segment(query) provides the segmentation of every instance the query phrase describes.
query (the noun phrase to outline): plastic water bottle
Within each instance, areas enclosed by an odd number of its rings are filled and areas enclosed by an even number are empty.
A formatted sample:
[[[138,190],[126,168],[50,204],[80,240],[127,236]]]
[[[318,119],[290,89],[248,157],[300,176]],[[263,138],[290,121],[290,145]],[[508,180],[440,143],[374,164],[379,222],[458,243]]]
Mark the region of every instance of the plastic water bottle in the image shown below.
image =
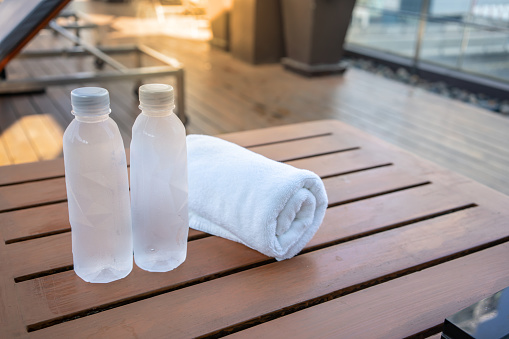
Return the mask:
[[[66,130],[63,137],[63,147],[69,215],[72,232],[72,246],[74,269],[77,275],[87,282],[98,283],[106,283],[123,278],[131,272],[133,265],[133,257],[132,234],[128,179],[125,151],[120,133],[116,124],[109,116],[110,112],[109,92],[105,89],[94,87],[77,88],[71,92],[71,101],[75,117]]]
[[[133,222],[134,252],[135,263],[142,269],[153,272],[164,272],[172,270],[184,262],[187,254],[188,216],[187,156],[186,147],[186,135],[184,125],[173,112],[174,106],[173,89],[170,85],[156,84],[148,84],[140,87],[139,92],[141,113],[134,123],[130,150],[131,168],[131,201]]]

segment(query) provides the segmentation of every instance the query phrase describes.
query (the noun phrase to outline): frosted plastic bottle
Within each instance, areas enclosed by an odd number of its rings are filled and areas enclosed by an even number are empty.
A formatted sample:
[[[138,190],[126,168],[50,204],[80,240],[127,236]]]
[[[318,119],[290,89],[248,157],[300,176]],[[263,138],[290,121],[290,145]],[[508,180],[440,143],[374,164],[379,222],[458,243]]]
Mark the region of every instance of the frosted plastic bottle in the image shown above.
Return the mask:
[[[141,113],[134,123],[130,149],[131,169],[131,202],[133,222],[134,250],[135,263],[142,269],[153,272],[164,272],[172,270],[184,262],[187,254],[188,218],[188,200],[186,134],[183,124],[173,112],[174,104],[173,89],[170,85],[156,84],[148,84],[140,87],[139,92]]]
[[[133,265],[132,231],[127,168],[125,151],[120,133],[116,124],[109,116],[110,112],[109,92],[105,89],[94,87],[77,88],[71,92],[71,101],[75,118],[66,129],[63,138],[63,147],[69,215],[72,232],[72,246],[74,269],[77,275],[87,282],[96,283],[106,283],[123,278],[131,272]]]

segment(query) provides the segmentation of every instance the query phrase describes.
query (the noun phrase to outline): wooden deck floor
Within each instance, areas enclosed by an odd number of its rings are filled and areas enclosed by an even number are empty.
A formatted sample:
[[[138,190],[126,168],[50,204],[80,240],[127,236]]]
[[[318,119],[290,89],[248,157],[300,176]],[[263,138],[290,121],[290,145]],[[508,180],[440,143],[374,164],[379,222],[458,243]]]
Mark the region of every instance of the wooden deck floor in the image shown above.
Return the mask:
[[[118,30],[102,38],[108,43],[142,42],[180,61],[185,65],[187,113],[190,119],[188,126],[188,133],[216,134],[305,121],[331,118],[343,121],[509,195],[509,119],[472,106],[445,98],[356,69],[349,69],[345,75],[309,79],[286,71],[278,64],[253,66],[235,59],[230,54],[210,47],[206,42],[179,39],[161,35],[123,33]],[[70,91],[79,85],[49,87],[44,94],[0,97],[0,165],[4,165],[49,159],[61,156],[62,133],[73,117],[70,113]],[[70,59],[60,58],[30,60],[14,60],[6,67],[9,78],[62,74],[93,69],[93,59],[88,57]],[[133,94],[134,81],[88,84],[109,88],[112,104],[112,117],[119,126],[127,148],[130,142],[131,127],[139,111],[137,99]],[[126,5],[78,2],[77,6],[89,13],[106,15],[121,14],[123,20],[133,13]],[[27,48],[37,49],[54,47],[71,44],[43,30]],[[127,64],[134,63],[134,57],[124,56],[117,59]],[[172,77],[149,80],[173,83]]]

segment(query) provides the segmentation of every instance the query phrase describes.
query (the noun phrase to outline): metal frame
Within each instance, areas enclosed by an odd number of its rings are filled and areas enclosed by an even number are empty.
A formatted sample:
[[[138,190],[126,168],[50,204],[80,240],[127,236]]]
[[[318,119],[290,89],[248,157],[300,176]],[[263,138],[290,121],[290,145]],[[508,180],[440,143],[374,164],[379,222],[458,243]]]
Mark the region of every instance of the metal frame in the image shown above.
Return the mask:
[[[398,16],[416,18],[419,22],[416,37],[416,41],[413,55],[409,57],[398,55],[393,52],[387,52],[380,50],[376,50],[372,47],[367,47],[361,44],[357,45],[355,49],[359,48],[365,50],[373,50],[373,54],[388,55],[393,54],[411,60],[413,69],[417,71],[423,63],[420,54],[427,24],[431,20],[453,23],[463,26],[463,33],[461,38],[460,53],[455,67],[447,66],[442,67],[445,69],[458,70],[461,72],[469,73],[469,71],[462,68],[465,51],[467,49],[470,37],[470,30],[475,29],[493,32],[502,32],[504,33],[509,32],[509,27],[495,26],[489,24],[472,22],[471,20],[474,5],[476,0],[471,0],[469,10],[466,19],[457,19],[439,15],[432,15],[428,13],[432,0],[422,0],[419,12],[415,12],[400,10],[394,10],[382,9],[383,12]],[[359,5],[357,6],[370,10],[381,10],[371,5]],[[484,78],[488,78],[491,76],[484,74],[479,75]],[[356,45],[356,43],[349,43],[350,46]],[[430,61],[423,61],[427,63],[433,63]],[[403,66],[407,66],[405,62]]]
[[[33,78],[6,80],[0,80],[0,94],[14,94],[44,91],[44,87],[91,82],[95,82],[115,80],[139,80],[139,84],[141,80],[149,77],[170,76],[176,76],[176,90],[177,94],[176,113],[183,123],[187,123],[187,117],[185,113],[184,70],[180,62],[144,45],[140,45],[113,47],[96,47],[81,40],[78,34],[74,35],[63,27],[59,25],[53,20],[49,24],[49,28],[71,41],[75,43],[75,47],[66,49],[41,51],[33,51],[21,53],[17,57],[22,58],[65,56],[79,56],[92,55],[96,57],[95,63],[97,68],[101,68],[105,64],[111,65],[116,71],[86,72],[78,72],[70,75],[48,76]],[[110,57],[108,54],[120,54],[136,52],[136,68],[129,68]],[[147,55],[165,64],[164,66],[142,67],[141,54]]]

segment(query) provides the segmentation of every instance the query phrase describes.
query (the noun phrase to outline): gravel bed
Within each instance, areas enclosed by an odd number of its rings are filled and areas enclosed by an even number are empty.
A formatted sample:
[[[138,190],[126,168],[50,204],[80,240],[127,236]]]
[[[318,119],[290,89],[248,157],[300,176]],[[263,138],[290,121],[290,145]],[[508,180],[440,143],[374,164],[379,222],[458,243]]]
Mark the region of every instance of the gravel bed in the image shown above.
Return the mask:
[[[389,67],[375,62],[373,60],[358,58],[347,58],[346,61],[353,67],[357,68],[391,79],[424,89],[431,92],[439,94],[443,96],[468,103],[509,117],[509,100],[491,97],[482,93],[476,93],[460,88],[451,86],[442,81],[434,82],[422,79],[418,75],[410,73],[406,68],[401,67],[395,71]]]

